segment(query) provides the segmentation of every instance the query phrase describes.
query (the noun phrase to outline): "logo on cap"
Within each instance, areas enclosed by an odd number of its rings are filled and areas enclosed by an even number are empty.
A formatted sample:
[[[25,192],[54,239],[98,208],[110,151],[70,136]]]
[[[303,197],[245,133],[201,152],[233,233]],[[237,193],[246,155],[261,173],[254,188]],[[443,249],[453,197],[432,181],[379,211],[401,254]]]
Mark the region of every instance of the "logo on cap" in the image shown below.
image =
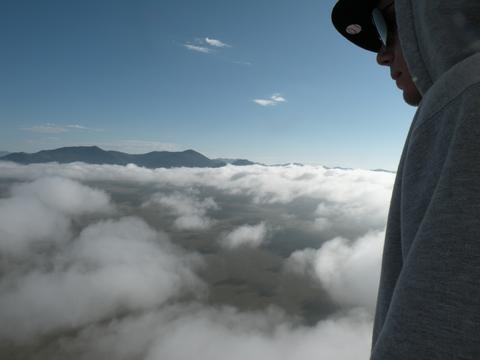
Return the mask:
[[[346,32],[351,35],[355,35],[359,34],[362,30],[362,29],[361,25],[357,24],[352,24],[346,27]]]

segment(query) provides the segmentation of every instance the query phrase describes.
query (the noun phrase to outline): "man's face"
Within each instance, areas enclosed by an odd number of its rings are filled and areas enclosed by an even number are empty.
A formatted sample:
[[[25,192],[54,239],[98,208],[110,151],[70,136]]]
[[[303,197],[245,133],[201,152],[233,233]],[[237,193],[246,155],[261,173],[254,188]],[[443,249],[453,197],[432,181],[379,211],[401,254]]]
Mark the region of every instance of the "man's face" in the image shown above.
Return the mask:
[[[413,81],[404,59],[398,36],[393,1],[389,0],[380,0],[378,8],[382,11],[389,30],[388,35],[387,45],[382,48],[377,55],[377,63],[384,66],[389,66],[392,79],[396,81],[397,87],[403,91],[403,96],[406,103],[413,106],[418,106],[422,98],[422,97]]]

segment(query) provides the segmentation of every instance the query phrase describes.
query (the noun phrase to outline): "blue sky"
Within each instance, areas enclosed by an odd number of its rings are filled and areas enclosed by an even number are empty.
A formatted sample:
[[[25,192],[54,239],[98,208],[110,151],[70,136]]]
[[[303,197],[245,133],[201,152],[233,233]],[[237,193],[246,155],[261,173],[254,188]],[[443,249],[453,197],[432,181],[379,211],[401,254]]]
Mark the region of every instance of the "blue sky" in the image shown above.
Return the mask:
[[[0,150],[28,152],[71,145],[98,145],[104,148],[132,152],[194,149],[212,158],[223,157],[245,158],[270,164],[292,162],[361,168],[380,168],[396,170],[404,141],[415,109],[403,103],[401,93],[390,78],[388,69],[375,64],[375,54],[354,47],[336,33],[330,21],[330,12],[336,0],[238,0],[41,0],[2,0],[0,4],[0,144]]]

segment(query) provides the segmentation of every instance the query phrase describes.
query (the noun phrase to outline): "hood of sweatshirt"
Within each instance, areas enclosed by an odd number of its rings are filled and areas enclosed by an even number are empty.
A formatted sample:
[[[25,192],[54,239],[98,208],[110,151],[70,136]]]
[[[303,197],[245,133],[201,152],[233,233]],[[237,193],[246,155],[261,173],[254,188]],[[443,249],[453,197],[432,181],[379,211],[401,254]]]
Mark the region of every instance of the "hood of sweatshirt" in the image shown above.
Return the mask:
[[[480,1],[476,0],[396,0],[395,5],[399,36],[404,56],[410,71],[412,78],[421,94],[424,95],[441,76],[458,63],[480,51]]]

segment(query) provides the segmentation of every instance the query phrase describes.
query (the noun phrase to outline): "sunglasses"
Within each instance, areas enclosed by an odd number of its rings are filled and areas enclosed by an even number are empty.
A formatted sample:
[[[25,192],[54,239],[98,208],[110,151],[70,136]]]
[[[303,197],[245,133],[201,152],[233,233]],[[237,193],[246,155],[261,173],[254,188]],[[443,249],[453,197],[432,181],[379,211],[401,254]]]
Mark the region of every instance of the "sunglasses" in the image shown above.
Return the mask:
[[[387,47],[388,41],[389,40],[388,35],[394,33],[388,30],[394,30],[389,28],[389,24],[391,27],[395,27],[394,22],[395,24],[395,18],[385,18],[384,11],[394,5],[394,0],[386,6],[384,6],[382,10],[378,8],[373,9],[372,14],[372,19],[376,29],[377,29],[377,34],[384,47]]]
[[[378,34],[378,36],[384,47],[387,47],[388,42],[389,38],[389,27],[386,20],[384,15],[380,9],[376,8],[372,11],[372,19]],[[384,10],[394,4],[392,3],[382,10]]]

